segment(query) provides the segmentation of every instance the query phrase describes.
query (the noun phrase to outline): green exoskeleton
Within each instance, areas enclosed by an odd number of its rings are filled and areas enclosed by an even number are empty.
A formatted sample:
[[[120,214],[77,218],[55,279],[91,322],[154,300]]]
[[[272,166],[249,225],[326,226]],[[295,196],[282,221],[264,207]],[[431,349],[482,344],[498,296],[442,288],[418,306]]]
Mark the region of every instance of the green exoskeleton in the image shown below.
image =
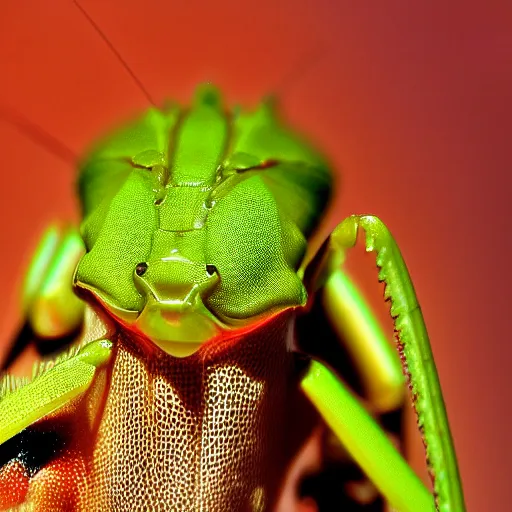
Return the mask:
[[[404,512],[434,511],[461,512],[464,507],[458,472],[439,384],[422,316],[402,257],[388,230],[375,216],[354,216],[342,221],[314,256],[308,245],[328,202],[332,180],[325,160],[282,123],[267,102],[254,111],[225,111],[214,88],[201,88],[191,108],[172,105],[163,110],[154,108],[99,143],[81,164],[78,186],[83,216],[80,229],[53,227],[46,233],[24,284],[24,304],[27,321],[35,341],[73,339],[63,355],[39,364],[31,381],[5,376],[0,404],[0,504],[2,509],[79,510],[273,511],[296,450],[307,434],[292,443],[292,433],[301,430],[290,406],[306,396],[343,446],[394,509]],[[399,360],[385,339],[361,297],[341,268],[346,251],[355,244],[359,232],[365,235],[366,250],[375,251],[380,280],[385,282],[397,333],[399,348],[426,447],[436,498],[421,483],[368,410],[354,396],[336,370],[336,360],[314,359],[304,353],[302,326],[308,325],[319,351],[325,341],[322,321],[328,321],[362,377],[368,408],[374,413],[384,413],[400,406],[405,388]],[[310,315],[319,303],[325,317]]]

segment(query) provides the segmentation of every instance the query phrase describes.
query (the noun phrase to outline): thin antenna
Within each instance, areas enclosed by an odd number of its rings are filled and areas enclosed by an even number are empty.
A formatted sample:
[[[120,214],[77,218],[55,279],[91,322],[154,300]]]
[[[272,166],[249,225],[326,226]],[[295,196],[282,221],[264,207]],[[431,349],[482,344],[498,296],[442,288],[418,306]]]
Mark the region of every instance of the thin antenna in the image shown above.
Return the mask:
[[[21,115],[21,114],[3,105],[0,105],[0,118],[12,125],[34,142],[65,162],[75,165],[78,159],[77,154],[61,141],[42,128]]]
[[[146,88],[130,67],[125,60],[107,37],[100,27],[88,13],[80,4],[77,0],[73,0],[74,4],[78,8],[103,40],[131,77],[137,86],[145,96],[149,103],[156,107],[156,103]]]

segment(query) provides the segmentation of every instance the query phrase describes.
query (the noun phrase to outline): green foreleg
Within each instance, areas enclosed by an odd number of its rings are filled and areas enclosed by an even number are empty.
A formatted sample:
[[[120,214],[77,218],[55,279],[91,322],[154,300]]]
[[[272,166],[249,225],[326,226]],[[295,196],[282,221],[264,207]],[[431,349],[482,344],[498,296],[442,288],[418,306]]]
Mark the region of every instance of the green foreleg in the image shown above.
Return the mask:
[[[57,363],[30,382],[15,389],[9,389],[9,384],[15,381],[10,376],[6,376],[0,383],[4,386],[3,395],[0,399],[0,445],[36,421],[65,405],[71,400],[87,390],[93,379],[97,367],[103,364],[109,359],[113,344],[108,340],[99,340],[90,343],[82,348],[76,355]]]
[[[363,228],[366,234],[366,250],[377,252],[377,265],[380,269],[379,279],[386,284],[385,298],[391,300],[391,314],[394,319],[399,343],[399,349],[404,357],[406,370],[418,419],[418,424],[424,438],[429,469],[433,480],[437,506],[441,512],[464,512],[465,506],[457,463],[440,386],[424,321],[408,271],[396,243],[387,228],[378,218],[371,216],[351,216],[343,221],[331,234],[331,243],[334,250],[343,251],[355,245],[359,227]]]

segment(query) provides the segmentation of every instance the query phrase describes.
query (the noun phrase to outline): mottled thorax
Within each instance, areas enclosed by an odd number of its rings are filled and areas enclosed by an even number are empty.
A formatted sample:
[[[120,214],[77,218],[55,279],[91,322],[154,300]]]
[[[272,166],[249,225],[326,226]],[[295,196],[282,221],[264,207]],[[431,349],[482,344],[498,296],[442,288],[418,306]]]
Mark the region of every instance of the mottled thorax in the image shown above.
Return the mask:
[[[146,359],[144,350],[133,346],[133,339],[121,339],[113,365],[110,386],[97,436],[89,478],[90,491],[81,507],[86,510],[130,510],[223,511],[265,510],[273,501],[286,463],[284,451],[287,404],[297,389],[293,376],[293,360],[286,346],[291,313],[287,312],[266,323],[262,327],[235,339],[206,344],[199,352],[188,358],[177,359],[160,352]]]

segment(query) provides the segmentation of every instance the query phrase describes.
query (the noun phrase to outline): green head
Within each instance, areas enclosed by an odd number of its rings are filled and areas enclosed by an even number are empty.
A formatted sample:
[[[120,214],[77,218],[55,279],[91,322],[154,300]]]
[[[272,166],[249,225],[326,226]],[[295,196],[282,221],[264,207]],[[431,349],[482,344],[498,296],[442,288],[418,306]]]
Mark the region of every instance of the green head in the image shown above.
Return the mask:
[[[81,229],[87,252],[80,261],[75,274],[75,287],[89,291],[113,315],[124,324],[142,333],[167,352],[176,356],[188,356],[206,341],[236,328],[247,328],[266,317],[287,308],[304,305],[306,292],[297,271],[303,259],[308,239],[328,201],[331,179],[324,161],[295,135],[282,127],[267,103],[253,112],[224,112],[215,89],[207,87],[200,90],[192,107],[186,110],[173,106],[164,111],[151,109],[138,119],[99,144],[82,166],[79,183],[84,218]]]

